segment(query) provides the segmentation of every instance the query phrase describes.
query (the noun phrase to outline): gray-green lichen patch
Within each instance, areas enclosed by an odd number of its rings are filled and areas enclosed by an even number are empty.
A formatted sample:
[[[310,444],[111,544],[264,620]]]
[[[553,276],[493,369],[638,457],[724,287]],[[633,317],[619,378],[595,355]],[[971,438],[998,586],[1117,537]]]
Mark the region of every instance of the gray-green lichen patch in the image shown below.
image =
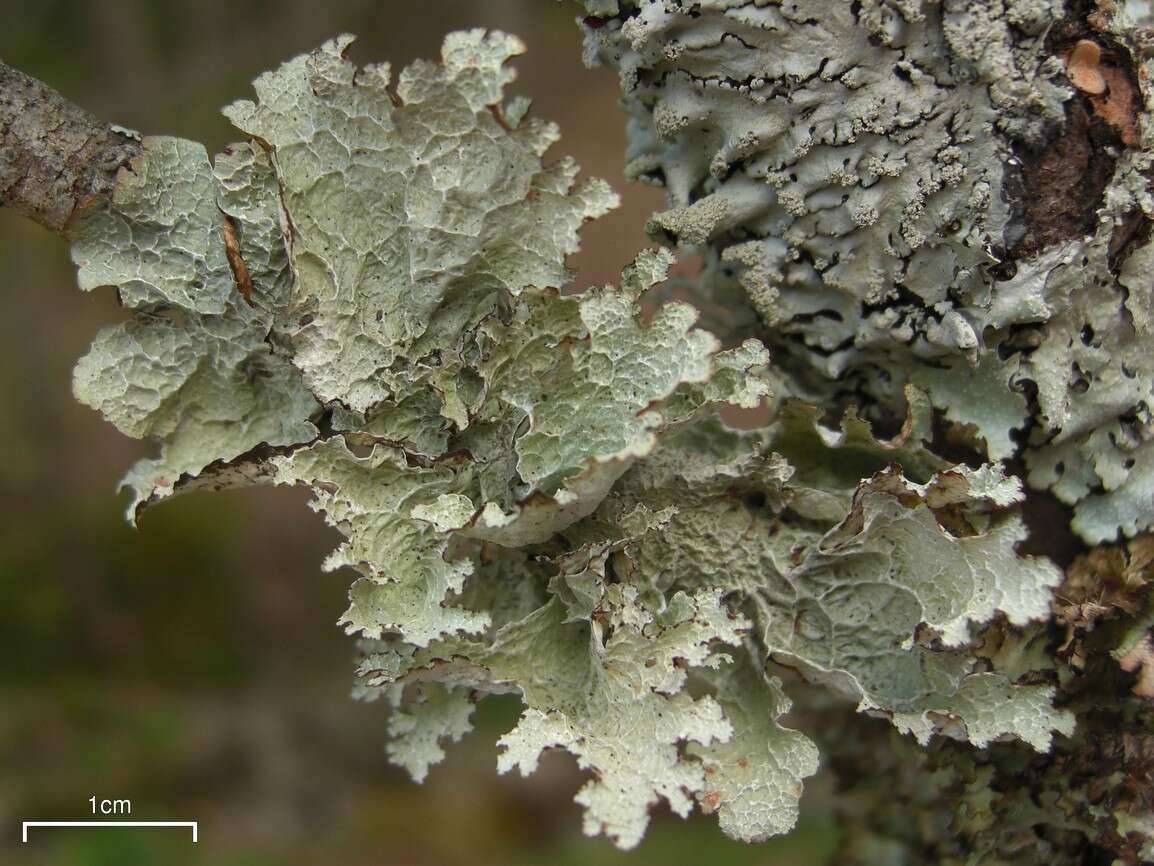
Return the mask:
[[[703,790],[705,774],[702,764],[683,760],[678,745],[687,741],[707,747],[733,733],[719,704],[710,696],[693,699],[685,689],[688,668],[721,666],[725,660],[709,650],[712,642],[735,643],[744,623],[728,614],[717,593],[674,597],[663,611],[653,611],[636,599],[636,590],[625,589],[608,597],[597,622],[563,625],[556,602],[532,631],[529,646],[518,645],[512,654],[499,642],[485,662],[495,676],[520,682],[528,707],[517,726],[500,741],[499,771],[535,772],[540,754],[546,748],[562,747],[576,755],[580,766],[594,771],[594,778],[581,789],[576,798],[586,809],[584,825],[587,834],[605,833],[622,847],[631,848],[642,839],[650,808],[663,798],[674,812],[685,817],[693,807],[692,795]],[[557,692],[557,675],[580,678],[565,693]],[[535,679],[543,673],[547,680],[539,694]]]
[[[1153,380],[1147,315],[1151,161],[1148,36],[1131,4],[1107,3],[1081,10],[1054,0],[955,2],[767,3],[720,0],[689,5],[623,0],[586,4],[586,60],[616,67],[630,121],[627,173],[667,188],[668,209],[652,218],[649,230],[660,239],[705,250],[700,293],[707,301],[755,310],[788,390],[828,409],[856,402],[874,420],[901,413],[903,385],[914,383],[990,460],[1026,459],[1031,483],[1078,507],[1074,529],[1092,544],[1154,526],[1154,494],[1144,466]],[[1093,68],[1072,59],[1077,45],[1089,45]]]
[[[1154,423],[1149,410],[1154,403],[1154,357],[1150,342],[1150,266],[1154,259],[1154,244],[1147,240],[1136,247],[1121,264],[1116,279],[1110,268],[1109,248],[1114,223],[1108,220],[1065,265],[1054,269],[1044,299],[1053,313],[1040,328],[1039,346],[1021,360],[1017,378],[1037,384],[1038,422],[1026,457],[1032,485],[1051,488],[1060,499],[1076,506],[1073,528],[1091,544],[1114,540],[1120,531],[1130,537],[1154,525],[1154,462],[1151,458]],[[1122,197],[1119,209],[1143,208],[1146,197]]]
[[[683,816],[699,805],[737,839],[760,840],[793,826],[804,780],[818,769],[816,745],[780,720],[791,706],[773,666],[840,692],[924,742],[937,733],[978,745],[1017,738],[1042,751],[1071,722],[1033,671],[979,655],[980,631],[999,618],[1017,627],[1044,617],[1059,573],[1043,561],[1018,556],[1020,485],[995,468],[954,466],[932,452],[934,406],[980,428],[995,456],[1009,455],[1027,403],[1008,387],[1021,362],[991,363],[953,306],[925,319],[926,377],[898,381],[908,411],[900,432],[880,442],[861,412],[848,410],[835,430],[797,397],[780,400],[768,427],[739,433],[722,422],[723,407],[757,409],[783,377],[758,339],[723,341],[698,327],[698,310],[682,301],[642,305],[674,259],[668,252],[642,251],[615,285],[562,294],[579,225],[616,201],[601,181],[579,181],[571,160],[541,161],[557,130],[527,116],[525,101],[503,99],[516,39],[476,30],[447,37],[440,64],[416,62],[393,82],[387,66],[354,67],[340,38],[257,79],[257,101],[234,104],[227,113],[251,138],[210,160],[197,144],[151,138],[112,198],[78,226],[75,252],[85,285],[115,284],[133,318],[102,333],[76,370],[76,393],[129,435],[159,441],[162,453],[129,474],[140,506],[178,490],[260,483],[308,487],[314,507],[345,539],[324,565],[355,574],[342,626],[363,641],[356,693],[392,704],[389,757],[419,780],[469,728],[473,703],[488,694],[518,694],[525,705],[519,724],[500,739],[499,769],[532,773],[545,749],[567,749],[591,775],[578,794],[586,831],[634,847],[659,802]],[[962,242],[910,241],[944,214],[969,218],[998,165],[995,152],[940,156],[947,142],[971,141],[996,104],[1008,129],[1023,135],[1052,94],[1044,76],[1033,89],[992,92],[966,110],[967,92],[908,63],[906,102],[876,106],[878,132],[840,128],[824,102],[827,71],[864,89],[877,54],[898,49],[856,38],[860,65],[818,70],[803,94],[804,38],[796,55],[765,53],[767,83],[724,96],[736,119],[755,90],[792,87],[823,131],[806,145],[795,130],[777,143],[813,187],[791,199],[788,181],[777,188],[805,231],[779,250],[769,231],[789,221],[771,207],[764,231],[728,259],[755,275],[764,312],[805,282],[774,283],[783,261],[806,269],[829,254],[825,299],[880,305],[907,263],[941,306],[985,253]],[[656,218],[664,230],[710,242],[762,207],[771,184],[743,169],[709,196]],[[731,40],[718,32],[670,49],[680,13],[653,4],[628,25],[640,50],[717,59]],[[894,201],[918,188],[924,210],[903,216],[901,250],[938,250],[924,261],[889,253],[870,227],[894,221]],[[854,136],[871,136],[876,192],[837,150]],[[772,18],[793,29],[784,8],[704,5],[756,29]],[[851,251],[855,230],[867,231],[880,294],[860,283]],[[1066,302],[1023,277],[1019,308],[1032,311]],[[691,102],[730,88],[688,77],[680,97]],[[856,194],[852,232],[824,184]],[[671,143],[681,122],[676,99],[661,117]],[[834,11],[823,44],[832,51],[847,13]],[[960,388],[951,365],[972,363],[983,373]],[[894,136],[906,137],[907,153],[884,157]],[[985,399],[990,380],[1006,388],[999,401]],[[767,101],[766,124],[786,117]],[[924,106],[941,95],[939,116]]]
[[[90,213],[76,229],[73,251],[84,288],[107,284],[117,285],[122,303],[134,310],[131,320],[102,330],[74,372],[74,389],[78,399],[95,408],[127,435],[161,441],[161,456],[140,462],[125,480],[135,493],[131,514],[139,503],[170,494],[181,480],[196,477],[209,463],[232,460],[259,446],[290,446],[310,441],[318,432],[312,421],[321,409],[287,356],[268,341],[285,284],[283,245],[275,228],[275,183],[265,154],[244,144],[217,162],[253,202],[246,207],[214,173],[206,152],[199,144],[171,138],[147,138],[141,155],[122,174],[110,203]],[[223,222],[234,215],[241,232],[240,247],[257,280],[252,299],[241,295],[226,256]]]
[[[339,437],[319,442],[273,460],[277,483],[309,485],[317,494],[313,504],[348,540],[325,561],[326,570],[349,566],[364,574],[351,586],[350,607],[341,620],[348,632],[379,638],[384,632],[399,633],[415,645],[424,645],[444,633],[480,631],[489,623],[484,612],[471,612],[446,603],[446,595],[459,592],[472,567],[468,559],[448,560],[448,536],[426,520],[413,516],[413,511],[452,492],[462,479],[450,466],[425,469],[409,466],[403,451],[384,445],[375,446],[370,454],[358,458]]]
[[[235,290],[224,247],[212,167],[202,145],[177,138],[151,138],[145,154],[134,159],[130,167],[122,171],[111,198],[84,214],[73,237],[73,258],[78,267],[79,286],[86,290],[115,284],[122,303],[131,308],[171,307],[202,314],[223,314]]]
[[[807,473],[792,477],[782,464],[758,456],[754,442],[731,439],[730,452],[707,469],[699,461],[706,428],[670,438],[654,459],[634,468],[620,483],[622,507],[674,508],[672,519],[624,548],[631,570],[657,581],[657,587],[716,587],[743,593],[766,652],[777,660],[853,697],[862,709],[892,715],[897,725],[928,739],[932,718],[956,720],[946,731],[983,745],[995,736],[1017,735],[1043,751],[1049,747],[1050,729],[1069,732],[1072,717],[1048,708],[1052,690],[1016,686],[1003,675],[985,670],[967,649],[973,624],[987,623],[1000,613],[1018,626],[1048,616],[1051,591],[1062,575],[1048,560],[1017,557],[1013,546],[1025,536],[1024,526],[1009,508],[1021,498],[1021,487],[990,467],[979,472],[960,467],[936,473],[922,486],[887,468],[847,490],[827,474],[824,489],[806,488]],[[988,689],[1001,687],[995,709],[965,696],[976,689]],[[798,429],[782,428],[796,450]],[[836,448],[826,452],[829,463],[837,459]],[[715,447],[725,440],[714,430]]]
[[[419,687],[419,697],[405,709],[400,708],[404,689],[393,689],[394,711],[390,717],[388,731],[390,738],[387,749],[391,762],[406,769],[417,783],[423,782],[431,766],[439,763],[446,757],[441,740],[457,741],[472,730],[471,717],[475,705],[465,690],[446,686],[439,683],[430,683]]]
[[[401,72],[393,99],[388,65],[358,68],[342,56],[352,37],[343,37],[256,80],[258,102],[238,102],[225,110],[232,122],[268,147],[277,172],[287,222],[288,248],[296,277],[287,303],[298,321],[284,334],[311,390],[324,402],[335,401],[361,413],[385,401],[402,398],[469,352],[469,331],[528,286],[559,287],[569,280],[563,258],[576,249],[578,226],[615,205],[617,196],[600,180],[575,185],[576,165],[565,159],[544,167],[540,155],[558,138],[555,127],[532,119],[514,125],[502,119],[502,90],[514,77],[504,62],[524,48],[514,37],[475,31],[454,34],[445,41],[442,64],[419,62]]]
[[[748,651],[737,653],[733,664],[722,667],[712,678],[717,698],[733,731],[728,739],[709,745],[690,744],[689,753],[700,758],[705,770],[705,784],[697,796],[704,811],[717,813],[721,829],[730,837],[747,842],[757,842],[789,831],[797,821],[802,780],[817,772],[819,758],[817,749],[807,737],[778,723],[777,719],[791,708],[778,681],[767,678],[753,660],[757,655]]]
[[[918,420],[911,420],[905,441],[876,442],[853,416],[837,433],[801,415],[764,434],[732,432],[707,413],[664,432],[654,451],[632,463],[589,516],[563,525],[547,544],[536,545],[536,571],[508,552],[483,554],[461,597],[473,603],[507,593],[510,578],[522,582],[519,594],[502,604],[485,631],[445,636],[421,647],[390,641],[366,646],[358,690],[366,697],[429,681],[482,693],[515,690],[528,705],[520,726],[502,740],[501,767],[533,771],[542,748],[565,748],[596,775],[577,798],[587,808],[585,828],[630,847],[640,839],[648,810],[661,797],[682,815],[692,799],[720,816],[724,830],[738,839],[758,840],[793,826],[803,779],[817,770],[816,749],[805,736],[778,723],[790,703],[764,671],[767,656],[813,681],[851,695],[863,711],[884,715],[925,743],[936,731],[980,745],[1016,737],[1045,752],[1054,730],[1069,735],[1073,717],[1052,707],[1053,688],[1029,681],[1030,667],[1011,669],[976,655],[973,630],[1000,615],[1019,625],[1044,617],[1060,573],[1046,562],[1014,555],[1024,531],[1013,510],[1022,486],[992,467],[945,469],[916,484],[890,468],[859,482],[862,466],[883,466],[900,454],[919,475],[935,464],[919,452]],[[468,508],[459,497],[442,494],[420,514],[449,535],[467,519]],[[819,460],[797,472],[771,448],[802,454],[806,435]],[[712,700],[691,700],[682,690],[689,675]]]

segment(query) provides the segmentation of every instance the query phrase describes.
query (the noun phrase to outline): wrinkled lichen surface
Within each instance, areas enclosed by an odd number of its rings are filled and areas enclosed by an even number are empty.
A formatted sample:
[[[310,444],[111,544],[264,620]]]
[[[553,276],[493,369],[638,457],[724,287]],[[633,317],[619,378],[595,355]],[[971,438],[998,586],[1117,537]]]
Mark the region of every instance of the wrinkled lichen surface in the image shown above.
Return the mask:
[[[726,834],[751,842],[791,829],[806,777],[861,757],[825,726],[856,706],[864,744],[909,760],[899,803],[949,800],[926,779],[954,772],[941,790],[979,796],[990,778],[1033,766],[1041,776],[1083,754],[1088,713],[1103,700],[1070,685],[1100,663],[1115,677],[1141,676],[1146,553],[1102,554],[1066,575],[1045,557],[1021,555],[1023,480],[1076,506],[1073,527],[1090,543],[1137,535],[1154,521],[1148,409],[1150,382],[1147,148],[1127,7],[1092,24],[1048,3],[587,3],[588,58],[617,66],[630,119],[630,173],[666,185],[671,205],[650,222],[656,240],[701,248],[707,264],[695,288],[714,334],[685,300],[652,301],[674,255],[643,250],[616,285],[565,292],[580,225],[615,206],[616,194],[565,159],[542,159],[559,134],[506,92],[517,39],[477,30],[448,36],[440,63],[355,67],[344,36],[257,79],[256,98],[225,109],[246,139],[211,159],[197,143],[151,137],[107,201],[88,209],[73,234],[82,289],[114,285],[132,318],[101,333],[75,371],[76,394],[128,435],[157,440],[160,453],[130,470],[131,514],[179,491],[250,484],[303,485],[345,540],[325,564],[354,574],[343,627],[361,640],[356,694],[392,704],[388,755],[420,781],[469,728],[473,705],[487,694],[519,694],[525,710],[499,742],[498,770],[532,773],[545,749],[568,750],[590,777],[577,794],[587,831],[631,848],[642,839],[652,807],[716,812]],[[973,831],[996,856],[1019,826],[1054,825],[1137,852],[1154,822],[1141,796],[1121,802],[1116,784],[1102,810],[1076,819],[1045,798],[1026,819],[1010,790],[984,803],[994,817]],[[1029,206],[1077,135],[1095,144],[1093,221],[1039,219]],[[1103,562],[1120,574],[1126,603],[1086,616]],[[772,404],[772,421],[759,429],[731,429],[725,408]],[[1142,737],[1140,691],[1112,705]]]

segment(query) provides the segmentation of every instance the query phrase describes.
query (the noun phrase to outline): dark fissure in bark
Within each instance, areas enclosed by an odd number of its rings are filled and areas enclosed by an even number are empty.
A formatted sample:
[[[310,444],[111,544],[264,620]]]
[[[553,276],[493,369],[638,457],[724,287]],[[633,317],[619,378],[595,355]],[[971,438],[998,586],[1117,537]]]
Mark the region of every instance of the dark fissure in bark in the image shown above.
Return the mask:
[[[1032,258],[1051,245],[1093,233],[1105,189],[1113,174],[1117,158],[1127,146],[1137,145],[1136,114],[1140,109],[1136,63],[1127,48],[1091,24],[1098,12],[1097,5],[1089,0],[1071,2],[1069,16],[1050,31],[1046,47],[1055,56],[1067,62],[1079,43],[1093,42],[1102,55],[1097,68],[1106,83],[1106,93],[1086,93],[1076,89],[1067,106],[1065,125],[1040,146],[1017,148],[1019,171],[1008,174],[1003,194],[1016,214],[1005,239],[1011,261]],[[1139,215],[1119,226],[1111,243],[1111,260],[1119,260],[1131,241],[1145,234],[1148,220]]]
[[[1105,122],[1091,114],[1084,98],[1078,95],[1067,105],[1067,121],[1064,128],[1042,148],[1019,155],[1022,165],[1016,179],[1007,183],[1010,200],[1016,204],[1021,220],[1019,234],[1010,245],[1009,254],[1015,260],[1031,258],[1052,245],[1093,233],[1105,189],[1113,174],[1120,141],[1118,136]]]

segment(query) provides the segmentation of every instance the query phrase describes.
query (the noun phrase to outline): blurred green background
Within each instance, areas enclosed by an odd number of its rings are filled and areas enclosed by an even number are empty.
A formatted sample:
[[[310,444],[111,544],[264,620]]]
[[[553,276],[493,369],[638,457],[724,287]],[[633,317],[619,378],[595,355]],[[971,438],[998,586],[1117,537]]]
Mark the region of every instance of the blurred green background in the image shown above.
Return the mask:
[[[125,438],[71,398],[70,370],[98,328],[121,317],[111,290],[80,294],[65,244],[36,226],[0,209],[0,404],[9,407],[0,431],[0,494],[5,505],[0,536],[0,863],[75,866],[325,864],[399,866],[474,864],[815,864],[825,862],[835,840],[814,794],[799,832],[784,840],[749,847],[725,840],[712,818],[677,819],[661,810],[643,846],[628,856],[580,835],[580,810],[570,801],[581,776],[568,756],[552,755],[533,779],[496,777],[494,741],[516,718],[516,701],[482,706],[474,733],[419,787],[384,760],[384,709],[348,698],[353,644],[334,624],[344,607],[348,574],[322,574],[318,565],[337,539],[306,506],[302,490],[257,490],[183,497],[150,512],[136,531],[125,525],[116,481],[148,447]],[[533,97],[536,114],[560,122],[565,138],[553,153],[573,154],[588,173],[605,177],[623,194],[623,208],[586,229],[584,251],[572,259],[580,286],[612,280],[645,241],[643,219],[662,203],[659,190],[626,186],[621,173],[624,133],[612,73],[582,67],[574,6],[543,0],[296,0],[242,3],[222,0],[8,0],[0,17],[0,58],[53,85],[100,117],[137,129],[199,139],[214,153],[235,137],[218,107],[249,94],[254,75],[343,31],[357,33],[354,59],[404,62],[437,54],[443,32],[460,27],[489,26],[519,34],[529,45],[515,90]],[[18,843],[21,819],[84,818],[92,796],[131,799],[136,820],[195,819],[202,823],[198,846],[177,830],[34,830],[28,845]]]

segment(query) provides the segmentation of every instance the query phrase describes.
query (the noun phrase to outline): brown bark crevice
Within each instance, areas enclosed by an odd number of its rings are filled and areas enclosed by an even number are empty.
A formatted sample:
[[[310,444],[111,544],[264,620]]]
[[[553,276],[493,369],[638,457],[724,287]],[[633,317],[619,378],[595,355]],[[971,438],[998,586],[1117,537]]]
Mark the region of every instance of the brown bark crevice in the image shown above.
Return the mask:
[[[141,150],[140,142],[96,118],[42,82],[0,61],[0,203],[17,211],[58,234],[67,236],[70,221],[77,210],[94,197],[108,194],[114,188],[117,170]]]

